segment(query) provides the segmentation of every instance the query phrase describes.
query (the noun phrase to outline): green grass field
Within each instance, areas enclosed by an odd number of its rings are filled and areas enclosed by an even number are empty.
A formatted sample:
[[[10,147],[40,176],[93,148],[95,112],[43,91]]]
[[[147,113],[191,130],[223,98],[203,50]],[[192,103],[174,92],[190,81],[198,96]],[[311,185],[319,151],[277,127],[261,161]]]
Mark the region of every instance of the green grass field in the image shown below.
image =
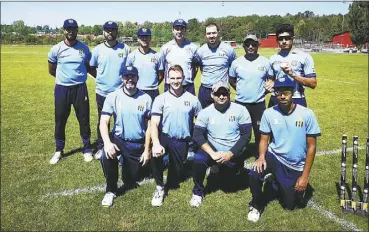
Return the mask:
[[[233,193],[226,193],[220,190],[206,196],[202,206],[197,209],[191,208],[188,203],[191,197],[193,184],[191,179],[182,183],[180,189],[170,191],[161,208],[151,207],[151,199],[155,184],[150,182],[115,199],[114,207],[104,208],[99,205],[105,193],[97,188],[105,183],[100,163],[95,160],[86,164],[80,151],[62,160],[54,167],[48,163],[54,151],[54,107],[53,102],[54,78],[49,75],[47,69],[47,53],[51,47],[39,47],[1,46],[1,230],[15,230],[59,231],[72,230],[168,230],[172,231],[215,230],[263,230],[294,231],[299,230],[314,231],[361,230],[368,231],[367,219],[340,212],[336,184],[340,176],[340,151],[316,156],[309,182],[315,190],[312,199],[313,204],[303,209],[292,211],[284,211],[277,201],[272,201],[267,207],[259,222],[255,224],[247,221],[248,203],[252,197],[248,187]],[[322,133],[318,140],[318,152],[340,150],[342,133],[349,136],[349,146],[352,146],[352,135],[359,135],[359,146],[364,148],[368,130],[368,56],[363,54],[313,54],[318,82],[317,89],[307,89],[306,93],[308,105],[316,114]],[[72,109],[67,126],[66,153],[82,146],[79,134],[78,123]],[[95,81],[90,77],[87,82],[90,96],[92,140],[96,139],[96,123],[97,113],[95,99]],[[365,148],[359,151],[359,185],[363,184]],[[348,152],[348,171],[347,179],[351,181],[351,171],[352,153]],[[261,55],[269,57],[277,51],[271,49],[259,51]],[[71,191],[75,194],[53,195],[64,191]],[[90,187],[96,187],[97,191],[83,191]],[[243,55],[243,51],[237,50],[238,57]],[[195,85],[199,86],[199,74]]]

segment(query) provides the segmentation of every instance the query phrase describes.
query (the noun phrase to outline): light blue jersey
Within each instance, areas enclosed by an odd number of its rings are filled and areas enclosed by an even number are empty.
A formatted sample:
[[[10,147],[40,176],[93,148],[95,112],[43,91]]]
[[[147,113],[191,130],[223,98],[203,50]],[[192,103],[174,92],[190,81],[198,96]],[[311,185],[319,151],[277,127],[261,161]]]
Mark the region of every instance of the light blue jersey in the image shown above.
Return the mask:
[[[281,69],[280,65],[284,62],[288,63],[294,72],[303,77],[307,78],[316,77],[314,66],[314,62],[310,54],[304,52],[296,49],[292,49],[286,57],[280,52],[270,57],[270,63],[271,63],[275,78],[282,78],[285,74]],[[296,82],[295,92],[294,93],[293,98],[305,98],[304,91],[304,86],[297,82],[292,78],[290,76],[290,79]]]
[[[272,70],[268,59],[262,56],[260,56],[255,60],[251,62],[243,56],[236,59],[232,64],[229,70],[229,74],[230,78],[235,78],[237,83],[236,88],[236,93],[235,100],[239,102],[246,103],[257,103],[265,101],[265,90],[264,85],[267,78],[273,77],[273,70]]]
[[[152,103],[151,97],[147,94],[140,90],[136,94],[132,96],[128,96],[123,90],[123,88],[119,88],[113,92],[108,94],[104,103],[102,111],[102,115],[115,115],[115,121],[113,131],[114,135],[124,140],[135,141],[144,139],[147,127],[145,120],[150,118]]]
[[[91,66],[97,67],[96,86],[96,93],[102,96],[106,97],[108,93],[110,93],[114,91],[122,85],[122,82],[120,77],[122,69],[126,64],[127,57],[130,52],[130,48],[125,44],[119,42],[112,48],[108,47],[103,43],[99,44],[93,49],[91,58],[90,65]]]
[[[62,41],[52,47],[48,54],[48,60],[50,63],[57,64],[56,73],[56,84],[64,86],[71,86],[83,83],[85,83],[87,79],[87,70],[86,66],[89,62],[91,58],[91,54],[88,46],[78,40],[73,47],[66,45],[64,41]]]
[[[128,55],[127,66],[132,65],[138,69],[139,77],[137,87],[142,90],[153,90],[158,89],[158,76],[157,72],[160,66],[160,54],[155,51],[150,49],[149,53],[143,54],[138,48]]]
[[[196,96],[186,91],[182,95],[178,97],[172,94],[170,89],[154,99],[152,111],[152,115],[157,115],[161,116],[161,123],[160,127],[163,133],[167,134],[169,137],[179,139],[185,139],[190,137],[193,130],[193,123],[194,117],[198,115],[198,114],[202,108],[200,103]]]
[[[228,69],[231,65],[231,64],[236,58],[236,54],[234,49],[228,44],[221,42],[217,48],[209,48],[208,44],[206,43],[200,47],[197,51],[195,56],[197,64],[199,65],[202,72],[201,82],[204,87],[211,88],[213,84],[221,80],[228,82]]]
[[[273,139],[268,147],[268,151],[275,155],[279,161],[288,167],[298,171],[303,171],[305,163],[307,148],[306,136],[320,136],[320,129],[316,118],[312,110],[297,104],[295,104],[295,109],[288,115],[284,114],[277,105],[271,108],[265,110],[261,120],[260,131],[263,134],[273,134]]]
[[[194,62],[194,57],[195,53],[198,48],[198,46],[188,40],[184,40],[184,43],[179,47],[175,40],[171,40],[162,46],[160,50],[161,63],[160,70],[165,70],[164,75],[165,83],[169,84],[168,83],[168,73],[169,67],[177,64],[181,66],[184,72],[184,78],[183,85],[194,83],[194,78],[192,75],[192,65]]]
[[[207,133],[207,139],[214,147],[218,151],[230,151],[231,149],[236,143],[240,137],[240,127],[251,125],[251,119],[249,113],[245,107],[241,105],[231,102],[229,108],[223,113],[218,111],[213,104],[202,110],[199,114],[196,121],[195,126],[201,127],[206,129]]]

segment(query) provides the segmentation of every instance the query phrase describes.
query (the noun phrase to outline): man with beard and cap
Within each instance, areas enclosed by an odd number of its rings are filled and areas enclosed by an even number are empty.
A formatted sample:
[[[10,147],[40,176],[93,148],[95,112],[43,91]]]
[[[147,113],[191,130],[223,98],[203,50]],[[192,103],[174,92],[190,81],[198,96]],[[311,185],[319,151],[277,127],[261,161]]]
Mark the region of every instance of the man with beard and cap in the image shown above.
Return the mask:
[[[161,206],[163,202],[165,193],[163,175],[164,167],[163,156],[166,150],[169,156],[168,172],[166,186],[166,190],[179,187],[179,182],[183,179],[184,163],[186,160],[193,127],[193,123],[194,119],[198,114],[201,109],[201,105],[196,96],[187,91],[183,88],[184,76],[184,72],[180,65],[173,65],[168,71],[169,90],[156,97],[153,104],[151,121],[152,153],[153,158],[151,159],[153,175],[156,183],[156,188],[153,195],[152,202],[152,206]]]
[[[123,43],[117,41],[118,25],[112,21],[108,21],[103,26],[103,32],[104,42],[96,46],[92,51],[92,55],[90,63],[91,68],[89,73],[96,78],[96,100],[98,113],[97,132],[97,151],[94,155],[95,159],[100,159],[103,151],[103,143],[99,128],[102,108],[107,95],[119,88],[122,83],[120,78],[122,67],[126,66],[127,57],[130,52],[130,47]]]
[[[255,141],[256,149],[254,156],[257,156],[258,146],[260,138],[259,128],[262,115],[266,107],[265,102],[265,96],[270,88],[273,84],[272,77],[273,79],[273,70],[272,70],[268,59],[258,54],[259,41],[255,35],[251,34],[244,37],[243,47],[245,51],[245,55],[236,59],[232,64],[229,70],[229,80],[230,84],[236,91],[235,102],[246,107],[251,117]]]
[[[139,44],[138,48],[128,55],[127,61],[127,65],[131,65],[137,68],[139,73],[138,88],[151,96],[153,101],[159,94],[158,86],[162,81],[164,77],[164,71],[159,71],[160,63],[160,54],[155,51],[150,47],[151,37],[151,30],[147,28],[139,28],[137,32],[137,37]]]
[[[90,139],[91,135],[90,122],[90,115],[88,91],[86,83],[87,77],[87,73],[89,69],[89,62],[91,58],[90,50],[87,45],[77,40],[78,26],[77,22],[73,19],[66,19],[63,25],[65,39],[52,47],[48,55],[48,69],[50,74],[55,77],[56,84],[54,92],[55,102],[54,100],[55,110],[55,131],[56,151],[50,161],[50,164],[56,164],[63,156],[66,138],[65,133],[66,124],[71,110],[71,106],[73,105],[79,125],[80,133],[83,143],[83,154],[85,162],[89,162],[93,159]]]
[[[215,23],[208,23],[205,27],[205,35],[206,43],[200,47],[197,51],[195,55],[196,63],[200,66],[201,74],[201,85],[199,89],[198,97],[201,103],[203,108],[205,108],[214,102],[211,96],[212,89],[212,85],[220,80],[228,82],[228,70],[232,63],[236,58],[236,54],[234,49],[228,44],[221,42],[220,37],[220,31],[218,25]]]
[[[187,27],[187,23],[182,19],[178,19],[173,22],[172,31],[173,39],[162,46],[160,50],[160,55],[162,60],[160,70],[164,70],[164,74],[165,84],[164,89],[166,92],[169,88],[168,76],[168,72],[170,67],[176,64],[180,65],[183,68],[184,74],[183,88],[187,91],[195,95],[194,80],[196,76],[197,70],[194,64],[194,58],[195,52],[199,47],[185,38]]]
[[[316,141],[318,136],[320,136],[320,129],[316,118],[312,110],[295,103],[292,99],[295,89],[296,82],[287,75],[285,75],[275,80],[274,87],[275,93],[277,97],[278,104],[265,110],[261,122],[260,129],[261,135],[259,149],[259,158],[255,161],[254,168],[250,170],[249,177],[250,190],[252,194],[248,216],[248,220],[256,223],[259,219],[261,214],[265,207],[266,201],[265,196],[269,193],[262,190],[263,182],[266,175],[272,173],[275,178],[278,190],[278,195],[284,208],[291,210],[301,205],[304,193],[310,180],[308,180],[316,151]],[[269,143],[271,134],[273,140]]]
[[[280,48],[280,51],[276,54],[270,57],[270,62],[272,66],[274,74],[275,79],[282,77],[286,74],[295,81],[295,89],[293,97],[293,101],[297,104],[307,107],[307,104],[304,93],[304,88],[307,87],[314,89],[317,85],[316,74],[314,67],[314,62],[310,54],[304,52],[300,50],[293,48],[294,32],[294,26],[291,24],[281,24],[276,27],[276,31],[277,41]],[[268,108],[276,104],[277,104],[277,98],[273,93],[269,101]]]
[[[229,187],[235,183],[234,179],[239,168],[243,167],[244,161],[241,155],[243,150],[250,140],[251,132],[251,121],[250,116],[246,108],[238,104],[230,102],[230,88],[228,83],[221,80],[213,84],[211,96],[215,102],[199,112],[194,128],[193,139],[200,148],[195,155],[193,166],[193,179],[194,183],[193,194],[189,204],[193,207],[199,207],[202,203],[204,195],[204,180],[207,168],[218,164],[220,181],[223,187]]]
[[[122,179],[124,183],[124,188],[126,191],[136,187],[143,167],[147,164],[150,158],[150,115],[152,103],[151,97],[137,88],[137,82],[139,78],[137,69],[132,66],[123,67],[122,76],[122,80],[124,84],[118,89],[107,95],[102,111],[100,126],[101,135],[104,142],[104,151],[101,160],[103,170],[106,181],[106,192],[101,204],[106,207],[112,206],[113,201],[117,194],[118,168],[118,164],[117,155],[121,155],[123,160],[122,169]],[[109,132],[109,122],[113,114],[115,118],[113,133],[113,140],[110,139]]]

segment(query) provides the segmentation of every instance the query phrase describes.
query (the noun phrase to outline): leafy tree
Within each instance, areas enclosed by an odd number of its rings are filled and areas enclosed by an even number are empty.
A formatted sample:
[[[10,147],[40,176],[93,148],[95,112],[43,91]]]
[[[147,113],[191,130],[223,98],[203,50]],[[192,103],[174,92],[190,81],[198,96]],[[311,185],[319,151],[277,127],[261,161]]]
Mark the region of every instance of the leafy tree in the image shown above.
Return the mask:
[[[351,33],[351,40],[356,44],[360,46],[361,45],[369,41],[369,23],[368,19],[369,15],[369,6],[368,2],[361,2],[355,1],[349,6],[348,21]]]

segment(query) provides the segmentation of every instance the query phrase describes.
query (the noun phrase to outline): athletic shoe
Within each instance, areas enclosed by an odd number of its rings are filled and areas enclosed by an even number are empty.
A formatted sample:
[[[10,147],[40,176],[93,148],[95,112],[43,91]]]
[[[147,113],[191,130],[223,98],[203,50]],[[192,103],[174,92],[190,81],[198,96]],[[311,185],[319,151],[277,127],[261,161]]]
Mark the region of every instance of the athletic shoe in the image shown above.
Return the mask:
[[[249,221],[256,222],[259,220],[260,216],[260,212],[255,208],[251,206],[250,205],[248,216],[248,218],[247,218]]]
[[[273,177],[272,173],[269,173],[265,175],[264,178],[264,182],[271,181]]]
[[[84,160],[85,162],[89,162],[93,160],[93,157],[92,152],[84,152],[83,154]]]
[[[62,153],[61,151],[57,151],[50,160],[51,161],[49,161],[51,165],[53,165],[59,162],[59,161],[62,157]]]
[[[115,194],[111,192],[107,192],[104,197],[101,203],[103,205],[101,206],[108,207],[112,206],[114,199],[116,196]]]
[[[156,188],[153,194],[152,203],[151,201],[153,207],[154,206],[161,206],[163,202],[164,196],[164,187],[160,186],[156,186]]]
[[[100,160],[103,154],[103,149],[99,149],[94,155],[94,157],[96,160]]]
[[[191,199],[190,202],[189,201],[191,207],[198,207],[202,204],[203,198],[204,197],[193,194]]]

